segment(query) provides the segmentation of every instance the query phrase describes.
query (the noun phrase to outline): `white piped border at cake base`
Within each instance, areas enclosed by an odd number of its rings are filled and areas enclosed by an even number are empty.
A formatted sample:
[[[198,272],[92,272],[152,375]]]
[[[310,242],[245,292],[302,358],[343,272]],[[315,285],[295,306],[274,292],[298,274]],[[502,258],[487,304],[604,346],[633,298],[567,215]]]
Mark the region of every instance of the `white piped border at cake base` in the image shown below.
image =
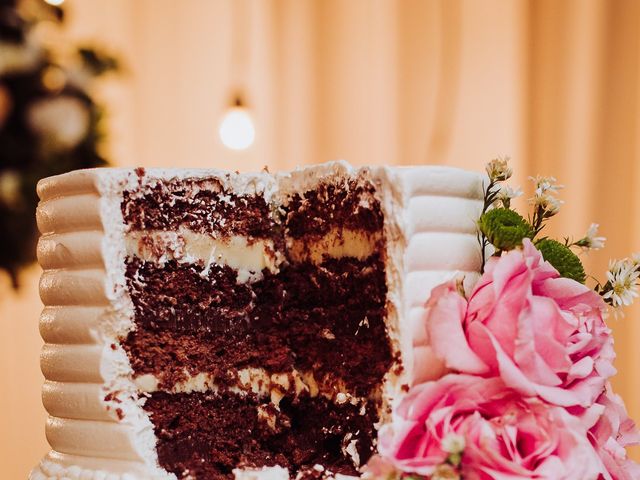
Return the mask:
[[[285,468],[278,466],[271,467],[265,467],[257,469],[233,469],[234,480],[290,480],[289,471]],[[356,480],[356,477],[340,474],[334,474],[325,470],[323,466],[319,465],[315,465],[312,469],[316,470],[323,477],[320,477],[327,480],[331,479],[340,480]]]
[[[51,450],[42,460],[39,465],[30,472],[29,480],[176,480],[175,475],[164,472],[152,472],[142,463],[111,459],[107,461],[100,459],[62,454]]]

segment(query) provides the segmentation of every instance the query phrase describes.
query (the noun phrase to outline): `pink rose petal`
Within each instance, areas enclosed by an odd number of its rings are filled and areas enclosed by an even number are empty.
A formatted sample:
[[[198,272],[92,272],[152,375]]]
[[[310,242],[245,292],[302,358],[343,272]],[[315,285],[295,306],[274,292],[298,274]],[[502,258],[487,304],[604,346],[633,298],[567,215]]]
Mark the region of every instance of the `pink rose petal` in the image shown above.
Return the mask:
[[[489,261],[485,272],[467,301],[458,293],[454,283],[449,283],[433,290],[424,321],[433,352],[452,371],[486,376],[499,375],[506,384],[526,395],[534,395],[561,406],[586,406],[600,394],[606,380],[616,372],[612,364],[614,357],[611,334],[603,319],[605,305],[599,295],[578,282],[560,277],[557,271],[545,261],[530,241],[526,240],[521,250],[513,250]]]

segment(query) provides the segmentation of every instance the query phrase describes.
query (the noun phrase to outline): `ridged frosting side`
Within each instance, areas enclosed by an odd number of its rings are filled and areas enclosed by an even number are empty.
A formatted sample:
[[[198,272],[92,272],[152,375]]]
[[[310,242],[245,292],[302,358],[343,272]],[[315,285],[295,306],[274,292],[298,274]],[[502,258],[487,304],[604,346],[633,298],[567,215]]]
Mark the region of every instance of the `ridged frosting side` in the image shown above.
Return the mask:
[[[412,338],[413,370],[411,383],[415,384],[441,376],[444,372],[444,366],[434,355],[430,346],[426,326],[426,303],[432,289],[442,283],[455,278],[464,279],[464,285],[468,290],[478,280],[481,263],[481,250],[476,234],[476,224],[481,212],[483,203],[483,175],[449,167],[408,167],[396,169],[402,179],[406,205],[404,214],[405,218],[406,249],[404,253],[405,275],[403,286],[403,302],[402,329]]]
[[[121,190],[136,178],[133,171],[112,169],[80,171],[40,181],[38,192],[41,199],[37,212],[37,222],[42,235],[38,245],[38,259],[43,269],[40,284],[40,295],[45,307],[41,315],[40,329],[44,344],[41,356],[41,368],[45,378],[42,394],[44,405],[49,415],[46,425],[46,435],[52,450],[31,473],[30,479],[93,479],[128,480],[145,478],[173,478],[157,466],[153,428],[143,408],[132,380],[129,360],[117,341],[132,327],[132,306],[125,289],[123,223],[120,208]]]

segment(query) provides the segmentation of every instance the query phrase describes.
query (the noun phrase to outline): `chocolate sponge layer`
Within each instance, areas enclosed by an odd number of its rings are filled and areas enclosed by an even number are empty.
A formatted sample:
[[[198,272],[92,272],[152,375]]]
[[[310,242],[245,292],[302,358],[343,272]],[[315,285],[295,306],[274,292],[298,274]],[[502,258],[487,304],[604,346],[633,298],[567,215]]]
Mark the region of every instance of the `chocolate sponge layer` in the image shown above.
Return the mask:
[[[221,235],[244,235],[254,238],[271,238],[274,233],[275,222],[270,208],[262,195],[238,195],[232,192],[226,191],[219,180],[213,178],[205,180],[188,179],[153,182],[132,191],[124,191],[121,207],[125,223],[130,230],[174,230],[181,226],[187,227],[194,232]]]
[[[144,408],[151,416],[158,442],[157,447],[160,465],[180,478],[189,474],[198,479],[233,479],[232,469],[239,467],[257,467],[279,465],[289,468],[294,477],[298,471],[310,469],[318,463],[334,473],[356,475],[357,471],[351,460],[354,453],[363,464],[370,458],[374,449],[375,430],[373,425],[377,419],[373,408],[367,408],[363,415],[359,407],[347,403],[338,405],[322,398],[300,398],[294,402],[285,398],[280,403],[278,411],[271,405],[261,404],[260,400],[252,395],[242,396],[231,392],[178,394],[156,392],[147,399]],[[271,416],[271,424],[266,420],[266,416]]]
[[[382,231],[383,223],[383,217],[379,202],[374,195],[375,189],[372,183],[352,180],[337,184],[329,183],[320,184],[317,188],[300,194],[293,195],[284,206],[286,213],[285,227],[287,236],[297,239],[307,236],[320,236],[329,232],[332,228],[337,226],[353,230],[368,232]]]
[[[307,236],[322,236],[335,226],[368,232],[381,231],[383,224],[383,217],[373,183],[362,180],[344,180],[337,183],[320,183],[316,188],[284,198],[278,206],[269,205],[262,194],[237,194],[225,189],[221,181],[215,178],[205,179],[160,180],[146,184],[137,189],[124,191],[121,207],[125,223],[130,230],[175,230],[182,225],[198,233],[226,236],[233,235],[243,235],[253,238],[281,238],[283,229],[289,237],[298,239]]]
[[[328,259],[320,265],[303,263],[286,266],[277,275],[264,271],[262,280],[252,283],[235,283],[235,271],[227,267],[211,267],[206,275],[201,275],[202,267],[170,261],[162,266],[130,257],[127,264],[127,281],[135,309],[136,330],[132,331],[124,342],[136,374],[152,373],[162,377],[161,386],[168,387],[185,377],[185,370],[192,374],[206,372],[214,374],[216,378],[234,380],[228,373],[244,367],[261,367],[272,373],[289,372],[294,368],[302,372],[313,372],[317,379],[328,375],[342,379],[351,392],[359,396],[367,396],[379,385],[392,363],[392,353],[384,322],[386,311],[386,287],[383,262],[378,254],[363,261],[352,258]]]

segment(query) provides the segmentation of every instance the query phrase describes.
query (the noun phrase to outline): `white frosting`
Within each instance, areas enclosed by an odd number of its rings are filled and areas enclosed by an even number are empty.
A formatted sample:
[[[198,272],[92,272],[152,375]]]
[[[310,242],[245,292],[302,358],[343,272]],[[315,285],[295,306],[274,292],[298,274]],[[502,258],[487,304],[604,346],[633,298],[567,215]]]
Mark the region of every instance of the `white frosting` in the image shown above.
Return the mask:
[[[236,469],[232,471],[236,480],[290,480],[288,469],[278,466],[272,467],[265,467],[258,469]],[[330,472],[326,472],[320,464],[312,467],[325,476],[322,477],[326,479],[345,480],[355,480],[357,477],[340,474],[333,474]]]
[[[143,409],[129,361],[118,340],[133,327],[133,306],[125,288],[124,259],[128,252],[145,256],[128,241],[120,209],[121,191],[138,185],[138,175],[130,169],[99,169],[74,172],[43,180],[37,187],[41,200],[36,217],[42,234],[37,253],[44,270],[41,281],[41,297],[44,304],[40,327],[45,344],[42,353],[42,371],[46,378],[42,398],[49,415],[46,432],[52,450],[31,474],[31,480],[68,478],[124,480],[176,478],[158,466],[152,424]],[[401,397],[404,385],[411,384],[413,361],[432,361],[424,326],[424,305],[432,287],[461,273],[471,282],[480,266],[479,248],[475,238],[475,223],[482,205],[481,175],[444,167],[374,168],[360,171],[375,182],[385,218],[384,233],[387,246],[388,330],[405,370],[389,372],[385,378],[384,393],[385,406],[392,407]],[[321,177],[354,175],[355,170],[342,161],[275,175],[265,173],[233,175],[213,170],[147,170],[147,176],[166,179],[217,176],[224,186],[239,193],[261,192],[269,201],[314,186]],[[264,257],[269,245],[257,244],[246,258],[237,255],[246,245],[213,243],[208,239],[190,237],[185,258],[205,258],[255,270],[259,267],[278,268],[272,257]],[[234,472],[239,479],[288,479],[285,469],[277,468]],[[340,256],[340,243],[329,237],[314,250]],[[351,255],[366,251],[375,239],[364,239],[359,243],[352,238],[346,244],[359,246],[343,253]],[[210,378],[194,378],[192,388],[210,388]],[[323,390],[315,379],[304,378],[305,388]],[[348,401],[347,392],[339,389],[332,394],[335,401]],[[351,455],[355,449],[347,441],[344,446]],[[435,361],[434,376],[440,367]]]
[[[279,466],[273,467],[264,467],[260,469],[235,469],[233,472],[236,480],[289,480],[289,474],[288,470]]]
[[[38,247],[38,258],[44,270],[40,284],[40,294],[45,307],[41,319],[41,332],[46,343],[42,350],[41,367],[46,380],[43,390],[43,402],[50,415],[46,427],[47,438],[53,450],[31,474],[31,478],[102,478],[119,479],[176,478],[158,467],[153,426],[141,408],[128,359],[117,340],[132,327],[132,306],[125,289],[124,266],[124,226],[120,209],[121,190],[131,173],[123,170],[78,171],[43,181],[39,186],[40,203],[37,213],[38,225],[42,234]]]
[[[238,282],[260,279],[262,270],[266,269],[276,274],[284,260],[282,253],[276,251],[273,240],[248,239],[242,236],[219,237],[193,232],[181,226],[177,231],[131,231],[126,234],[126,251],[128,255],[159,264],[172,260],[182,263],[204,265],[203,275],[207,273],[211,265],[228,266],[238,271]],[[333,258],[350,257],[363,260],[375,253],[377,246],[383,239],[379,233],[372,233],[335,227],[318,239],[301,239],[287,238],[287,255],[293,262],[308,261],[319,265],[326,256]],[[41,242],[41,265],[58,265],[65,261],[59,257],[70,256],[65,252],[69,251],[62,242],[62,235],[47,235]],[[79,245],[74,260],[90,266],[92,262],[99,262],[101,258],[95,258],[95,252],[85,245]],[[64,234],[66,243],[73,241],[91,241],[87,232],[79,232],[78,238],[69,238],[70,234]]]
[[[481,212],[483,195],[482,178],[479,174],[441,167],[423,168],[408,167],[397,170],[404,179],[405,201],[405,258],[403,286],[403,302],[402,329],[411,339],[413,364],[430,365],[430,370],[421,369],[422,375],[412,375],[409,383],[413,384],[440,377],[444,372],[444,366],[431,350],[425,326],[425,305],[432,288],[452,278],[464,278],[465,285],[469,290],[479,276],[481,257],[476,236],[476,222]]]

